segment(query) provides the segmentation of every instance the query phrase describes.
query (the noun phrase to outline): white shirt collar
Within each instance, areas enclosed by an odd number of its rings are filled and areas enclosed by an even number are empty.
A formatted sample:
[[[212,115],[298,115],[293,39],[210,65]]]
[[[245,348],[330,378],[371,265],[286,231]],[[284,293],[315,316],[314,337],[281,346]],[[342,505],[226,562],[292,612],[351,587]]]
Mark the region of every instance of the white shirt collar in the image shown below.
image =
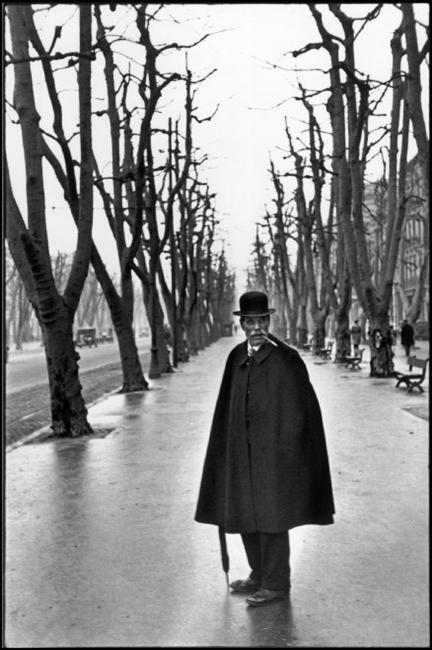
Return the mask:
[[[247,350],[248,356],[251,356],[252,354],[257,352],[261,346],[261,344],[257,346],[251,346],[251,345],[248,339],[247,342]]]

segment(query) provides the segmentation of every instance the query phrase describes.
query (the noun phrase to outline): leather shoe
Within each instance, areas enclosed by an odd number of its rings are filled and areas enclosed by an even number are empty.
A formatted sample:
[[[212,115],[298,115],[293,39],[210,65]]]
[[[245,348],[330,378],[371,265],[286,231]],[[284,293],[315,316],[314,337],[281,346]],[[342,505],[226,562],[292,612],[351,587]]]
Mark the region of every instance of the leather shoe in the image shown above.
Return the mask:
[[[249,577],[245,580],[236,580],[230,584],[231,589],[235,592],[246,593],[253,593],[259,590],[260,584],[254,580]]]
[[[271,590],[263,588],[258,590],[258,591],[246,599],[246,602],[251,606],[261,606],[271,602],[273,602],[287,598],[289,594],[289,590]]]

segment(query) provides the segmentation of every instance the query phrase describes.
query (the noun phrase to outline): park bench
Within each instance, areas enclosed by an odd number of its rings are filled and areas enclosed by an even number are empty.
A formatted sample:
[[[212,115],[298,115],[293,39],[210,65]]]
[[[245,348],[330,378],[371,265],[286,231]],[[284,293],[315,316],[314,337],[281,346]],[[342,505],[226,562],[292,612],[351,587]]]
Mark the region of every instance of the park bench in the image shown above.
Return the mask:
[[[361,365],[364,349],[364,348],[359,349],[359,354],[354,355],[350,356],[345,356],[344,359],[345,363],[345,367],[348,368],[355,370],[360,370],[360,363]]]
[[[425,379],[427,364],[430,358],[424,359],[419,359],[414,356],[408,357],[407,362],[410,372],[406,373],[395,371],[393,376],[397,379],[396,387],[399,387],[403,382],[407,388],[407,392],[411,392],[414,388],[418,388],[422,393],[424,391],[421,385]],[[413,367],[421,369],[421,372],[413,373],[411,371]]]
[[[333,346],[333,341],[328,341],[327,346],[323,348],[319,348],[316,352],[317,355],[325,359],[329,359],[331,356],[331,354]]]

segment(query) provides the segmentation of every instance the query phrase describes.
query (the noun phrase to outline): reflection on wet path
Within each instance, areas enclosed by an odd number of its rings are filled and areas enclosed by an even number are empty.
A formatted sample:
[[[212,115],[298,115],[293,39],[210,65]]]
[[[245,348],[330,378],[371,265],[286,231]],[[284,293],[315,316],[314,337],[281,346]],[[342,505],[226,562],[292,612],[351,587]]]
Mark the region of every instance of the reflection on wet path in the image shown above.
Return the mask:
[[[291,531],[292,598],[260,608],[247,608],[244,595],[228,593],[221,565],[216,527],[197,524],[193,519],[209,428],[224,361],[233,340],[223,338],[174,375],[153,382],[151,392],[113,396],[89,410],[93,425],[114,428],[106,438],[46,442],[20,447],[6,455],[6,635],[7,647],[167,647],[171,646],[284,647],[423,647],[429,644],[428,569],[428,423],[401,411],[402,399],[385,385],[371,386],[363,377],[351,376],[347,382],[335,366],[308,366],[322,404],[334,483],[337,515],[335,526],[321,527],[306,526]],[[231,579],[244,578],[249,573],[239,535],[227,535]],[[389,408],[383,413],[373,405],[382,402],[384,394]]]

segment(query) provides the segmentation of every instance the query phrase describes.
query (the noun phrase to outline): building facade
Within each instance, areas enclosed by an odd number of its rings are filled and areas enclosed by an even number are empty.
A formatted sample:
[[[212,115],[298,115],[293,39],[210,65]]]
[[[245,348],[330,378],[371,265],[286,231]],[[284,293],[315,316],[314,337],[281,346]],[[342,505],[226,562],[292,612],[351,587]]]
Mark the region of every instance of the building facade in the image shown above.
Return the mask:
[[[396,271],[394,278],[393,295],[390,310],[390,323],[399,330],[403,318],[415,316],[414,324],[417,338],[429,338],[429,307],[430,303],[429,284],[429,202],[420,167],[416,156],[407,164],[406,196],[405,215]],[[387,191],[385,182],[379,181],[364,185],[363,215],[367,236],[369,257],[375,286],[379,280],[381,274],[385,244],[387,221]],[[362,319],[361,307],[354,293],[352,302],[351,319]],[[419,304],[419,315],[412,314],[413,301],[417,299],[416,293],[422,285],[423,289]]]

